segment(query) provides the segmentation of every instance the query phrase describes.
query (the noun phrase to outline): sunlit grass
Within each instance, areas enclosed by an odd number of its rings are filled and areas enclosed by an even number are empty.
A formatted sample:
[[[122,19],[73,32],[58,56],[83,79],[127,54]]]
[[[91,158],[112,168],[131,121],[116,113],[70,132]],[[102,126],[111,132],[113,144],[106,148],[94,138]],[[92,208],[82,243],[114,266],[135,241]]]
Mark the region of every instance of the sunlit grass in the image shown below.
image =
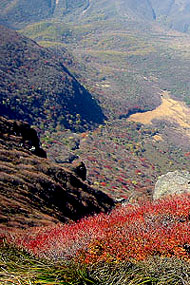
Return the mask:
[[[47,41],[43,40],[45,41],[38,41],[38,44],[44,47],[48,47],[46,48],[51,47],[61,47],[65,48],[67,46],[65,44],[60,42],[54,41]]]
[[[36,284],[40,285],[45,284],[53,285],[70,284],[95,284],[88,277],[85,267],[81,267],[77,264],[74,265],[70,264],[58,263],[54,263],[50,261],[44,260],[40,260],[33,257],[23,251],[19,251],[15,248],[4,244],[3,246],[1,243],[0,250],[0,285],[32,285]]]

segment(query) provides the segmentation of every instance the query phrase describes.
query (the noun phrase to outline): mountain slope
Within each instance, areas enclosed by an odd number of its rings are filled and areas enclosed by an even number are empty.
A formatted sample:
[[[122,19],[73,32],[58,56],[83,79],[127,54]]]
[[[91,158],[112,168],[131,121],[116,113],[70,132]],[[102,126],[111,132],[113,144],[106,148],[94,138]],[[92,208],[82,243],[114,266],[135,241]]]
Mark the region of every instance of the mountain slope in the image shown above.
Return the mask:
[[[41,45],[49,47],[56,52],[56,57],[63,58],[64,50],[66,46],[73,56],[79,63],[77,67],[68,59],[66,65],[92,94],[97,98],[109,120],[108,125],[99,128],[92,133],[82,134],[80,148],[71,146],[71,155],[66,159],[62,149],[67,153],[65,145],[70,147],[72,137],[75,141],[75,136],[68,134],[68,139],[65,138],[65,133],[55,132],[52,139],[50,133],[46,133],[47,137],[44,140],[47,150],[52,156],[54,160],[60,163],[69,162],[79,155],[89,168],[89,179],[97,186],[108,192],[112,191],[118,197],[121,188],[121,195],[127,195],[136,192],[151,192],[152,183],[156,180],[158,175],[181,168],[189,169],[189,132],[168,116],[167,121],[156,117],[150,125],[141,126],[129,123],[125,121],[131,114],[139,112],[146,116],[146,111],[155,110],[162,103],[163,93],[170,94],[169,100],[175,100],[177,106],[181,106],[178,101],[184,101],[190,105],[189,93],[190,89],[189,82],[190,71],[189,66],[189,51],[190,41],[189,36],[179,33],[166,31],[158,26],[159,16],[158,11],[154,8],[157,19],[153,19],[150,12],[145,18],[136,15],[140,15],[140,9],[146,9],[148,3],[135,1],[135,6],[132,1],[96,0],[98,1],[90,1],[88,7],[84,8],[85,2],[81,1],[80,8],[76,6],[64,13],[54,18],[29,25],[19,31],[35,40]],[[59,6],[63,5],[63,1],[59,0]],[[52,141],[57,142],[52,148]],[[183,114],[177,110],[179,117]],[[130,9],[126,10],[130,2]]]
[[[189,24],[190,26],[190,4],[188,0],[162,0],[158,1],[154,0],[112,0],[106,1],[99,0],[97,1],[89,1],[89,5],[87,9],[84,9],[81,18],[86,17],[91,17],[95,19],[94,14],[96,13],[98,19],[98,13],[102,14],[102,18],[106,19],[114,17],[118,20],[122,20],[127,21],[132,20],[139,21],[143,23],[148,21],[148,25],[151,26],[155,22],[167,27],[177,30],[181,32],[185,32],[189,33],[190,31]],[[76,14],[76,11],[73,12]]]
[[[56,0],[34,0],[30,1],[20,0],[2,0],[0,4],[1,16],[1,23],[5,23],[9,26],[16,25],[14,24],[18,25],[24,21],[25,20],[28,22],[34,22],[48,17],[51,15],[55,5]]]
[[[24,228],[30,226],[48,225],[52,223],[64,222],[71,220],[76,220],[84,216],[103,211],[104,212],[110,210],[114,205],[114,201],[105,194],[92,188],[80,178],[73,172],[56,164],[45,158],[41,158],[33,153],[31,147],[34,137],[37,135],[33,128],[29,128],[22,122],[16,122],[20,128],[17,134],[15,132],[15,121],[7,120],[0,117],[0,163],[1,170],[0,181],[0,216],[1,228],[11,228],[15,227]],[[20,145],[22,140],[23,146]]]
[[[5,27],[1,26],[0,41],[0,73],[1,71],[0,87],[1,97],[0,102],[1,114],[13,119],[23,119],[32,124],[47,128],[63,127],[70,128],[74,130],[83,130],[104,122],[104,116],[101,109],[91,95],[74,77],[67,69],[64,65],[64,60],[53,53],[53,52],[41,47],[34,42]]]
[[[151,0],[152,6],[154,9],[157,18],[162,24],[162,22],[168,26],[168,27],[181,32],[190,33],[190,4],[188,0],[160,0],[162,1]]]
[[[90,20],[106,19],[115,17],[119,20],[121,18],[126,21],[131,20],[149,21],[150,26],[152,21],[156,21],[169,27],[184,32],[190,32],[189,26],[190,24],[190,4],[188,0],[162,0],[158,1],[154,0],[82,0],[42,0],[38,1],[34,0],[30,1],[18,0],[3,0],[0,4],[1,13],[0,16],[0,22],[7,25],[21,27],[26,23],[30,23],[40,21],[40,20],[54,18],[69,19],[77,23],[79,19],[90,17]]]
[[[53,10],[51,18],[24,27],[20,32],[33,39],[43,46],[50,46],[56,50],[63,46],[67,48],[74,56],[80,64],[80,69],[72,69],[79,80],[93,95],[99,102],[107,118],[119,118],[126,117],[131,113],[139,111],[143,112],[155,109],[161,103],[161,99],[160,95],[163,90],[168,90],[178,100],[182,100],[189,104],[189,64],[187,60],[190,40],[188,35],[183,35],[163,28],[164,24],[170,25],[170,19],[175,11],[174,18],[178,19],[181,17],[175,17],[176,13],[182,13],[183,4],[173,6],[175,1],[159,1],[160,5],[154,1],[109,0],[85,1],[67,2],[59,0],[57,4],[59,15]],[[171,5],[176,8],[168,9]],[[185,5],[187,6],[187,2],[181,1]],[[183,10],[188,13],[188,9]],[[68,63],[67,68],[71,68]],[[60,48],[60,56],[62,52]]]

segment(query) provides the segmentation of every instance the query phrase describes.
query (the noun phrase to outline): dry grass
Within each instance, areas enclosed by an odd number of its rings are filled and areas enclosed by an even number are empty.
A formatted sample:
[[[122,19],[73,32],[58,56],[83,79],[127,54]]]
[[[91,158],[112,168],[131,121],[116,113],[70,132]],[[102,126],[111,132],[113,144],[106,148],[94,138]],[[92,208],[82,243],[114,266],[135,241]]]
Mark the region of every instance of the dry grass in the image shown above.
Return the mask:
[[[15,248],[5,245],[0,244],[0,284],[3,285],[45,285],[60,285],[62,284],[67,285],[71,284],[75,285],[80,284],[97,284],[92,281],[88,279],[88,276],[85,268],[81,268],[77,265],[73,266],[71,263],[70,265],[54,263],[49,261],[42,260],[38,260],[34,258],[22,251],[19,251]]]
[[[88,285],[92,284],[97,285],[139,285],[143,284],[150,285],[188,285],[190,281],[190,268],[189,263],[175,258],[165,258],[155,257],[145,261],[136,263],[136,264],[128,262],[112,263],[104,263],[94,264],[89,267],[82,267],[76,264],[56,263],[49,261],[37,259],[22,251],[18,251],[16,248],[0,243],[0,285],[45,285],[51,285]]]
[[[123,262],[125,263],[113,264],[115,263],[105,264],[105,263],[93,265],[90,271],[89,276],[100,282],[97,284],[106,285],[139,285],[143,284],[152,285],[186,285],[190,284],[190,269],[189,264],[183,261],[173,258],[165,258],[155,257],[148,260],[134,264]]]
[[[130,116],[129,121],[133,121],[142,123],[143,124],[151,124],[153,119],[165,119],[178,123],[181,127],[185,128],[189,128],[190,126],[190,112],[189,108],[187,108],[183,102],[176,101],[170,98],[168,92],[163,92],[162,95],[162,104],[155,109],[156,110],[146,112],[144,113],[137,113]]]

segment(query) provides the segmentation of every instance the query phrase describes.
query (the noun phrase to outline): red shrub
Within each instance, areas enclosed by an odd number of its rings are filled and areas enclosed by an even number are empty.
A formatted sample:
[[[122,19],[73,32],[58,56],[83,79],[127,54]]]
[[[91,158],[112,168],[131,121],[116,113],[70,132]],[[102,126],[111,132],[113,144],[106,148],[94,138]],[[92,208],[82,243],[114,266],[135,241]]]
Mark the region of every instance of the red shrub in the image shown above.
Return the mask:
[[[190,244],[190,195],[180,195],[157,201],[153,203],[149,202],[140,206],[127,205],[118,207],[109,214],[100,214],[96,216],[83,219],[76,223],[61,225],[51,228],[36,228],[14,237],[14,242],[18,245],[39,256],[49,258],[75,259],[78,261],[88,263],[101,261],[120,260],[142,260],[151,255],[174,256],[190,260],[190,254],[187,249]]]

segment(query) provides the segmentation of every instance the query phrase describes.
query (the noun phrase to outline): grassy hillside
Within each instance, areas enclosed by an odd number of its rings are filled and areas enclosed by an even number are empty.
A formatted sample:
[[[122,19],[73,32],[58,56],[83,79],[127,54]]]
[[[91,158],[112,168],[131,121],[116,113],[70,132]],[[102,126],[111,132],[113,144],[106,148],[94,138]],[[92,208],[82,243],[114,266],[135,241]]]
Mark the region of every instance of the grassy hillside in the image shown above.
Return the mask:
[[[12,284],[18,285],[22,284],[29,285],[37,284],[41,285],[45,283],[54,285],[61,284],[67,285],[74,284],[88,285],[92,284],[97,285],[101,284],[106,285],[116,284],[117,285],[129,284],[134,285],[139,285],[139,283],[155,285],[155,284],[164,285],[166,284],[171,285],[175,284],[178,285],[189,285],[189,263],[175,258],[169,258],[157,257],[149,259],[145,261],[134,263],[125,262],[121,263],[102,263],[93,265],[88,267],[74,264],[74,265],[43,260],[39,260],[22,251],[17,250],[16,248],[1,244],[0,252],[1,252],[0,258],[2,271],[0,273],[1,275],[0,280],[2,283],[7,285]]]
[[[189,96],[189,55],[190,37],[187,35],[163,29],[163,24],[188,32],[188,9],[182,13],[187,1],[159,1],[160,6],[156,1],[85,0],[69,1],[51,1],[5,1],[0,4],[2,10],[1,19],[4,23],[23,28],[17,33],[2,27],[1,46],[1,109],[4,115],[13,118],[22,118],[39,126],[44,132],[42,136],[43,147],[52,161],[42,158],[38,158],[30,153],[30,147],[23,151],[20,145],[22,138],[15,138],[15,134],[3,135],[1,155],[1,163],[3,170],[1,208],[1,222],[4,230],[0,237],[0,283],[7,285],[61,284],[132,285],[188,285],[190,281],[190,231],[190,199],[189,195],[173,196],[152,203],[152,195],[155,183],[159,175],[178,169],[189,170],[189,139],[190,135]],[[75,167],[70,162],[80,157],[87,167],[87,183],[84,183],[63,166]],[[110,209],[113,205],[113,201],[110,197],[120,200],[117,207],[108,214],[100,214],[79,220],[83,215]],[[14,229],[20,227],[32,226],[28,230]],[[16,152],[12,147],[17,144]],[[7,225],[11,231],[7,232]],[[28,14],[31,9],[32,16]],[[22,34],[32,39],[25,38]]]
[[[58,49],[62,45],[72,52],[75,58],[85,67],[80,70],[75,70],[76,75],[80,76],[81,83],[85,85],[96,97],[100,102],[108,117],[114,116],[115,117],[126,116],[134,109],[139,109],[143,111],[151,110],[155,108],[161,103],[160,94],[161,90],[166,89],[178,100],[182,100],[189,104],[189,85],[188,81],[189,75],[188,48],[190,41],[189,37],[181,34],[173,33],[169,34],[156,26],[152,28],[143,23],[140,28],[140,22],[132,21],[125,22],[121,19],[117,21],[113,19],[94,21],[89,15],[88,23],[82,24],[82,19],[79,24],[56,21],[43,22],[26,27],[22,32],[45,46],[51,46]]]
[[[155,22],[167,27],[183,32],[189,33],[190,17],[190,8],[188,0],[184,0],[180,1],[176,0],[172,1],[166,0],[157,1],[153,0],[148,1],[144,0],[95,0],[63,0],[59,1],[53,0],[42,0],[38,1],[34,0],[28,2],[21,0],[3,0],[0,4],[1,13],[0,14],[0,21],[13,27],[22,27],[29,23],[40,21],[44,19],[58,19],[75,22],[82,20],[89,22],[89,21],[106,20],[114,17],[117,20],[122,19],[125,21],[132,20],[141,21],[151,26]]]
[[[71,160],[65,157],[67,150],[73,158],[79,156],[84,160],[88,167],[89,180],[95,185],[108,193],[118,196],[130,196],[133,192],[148,195],[147,191],[152,191],[153,184],[159,175],[178,168],[189,169],[188,145],[189,129],[189,123],[188,111],[182,114],[184,125],[180,126],[180,116],[177,110],[172,115],[179,119],[175,121],[171,116],[165,120],[162,116],[154,117],[153,123],[145,126],[128,123],[127,118],[133,113],[150,111],[155,109],[162,103],[163,95],[163,90],[167,91],[171,98],[185,103],[188,107],[190,103],[189,96],[189,51],[190,41],[189,36],[185,36],[179,33],[165,31],[155,22],[151,25],[142,19],[118,17],[120,11],[115,1],[92,1],[83,14],[73,16],[72,9],[61,19],[48,20],[29,25],[20,31],[40,44],[53,50],[55,54],[87,89],[99,103],[104,113],[109,120],[105,127],[100,127],[97,131],[84,134],[85,137],[79,136],[80,143],[80,149],[73,149],[72,140],[73,135],[60,132],[59,124],[55,133],[53,128],[44,135],[44,144],[48,151],[50,157],[60,163]],[[81,118],[66,116],[66,126],[74,121],[75,131]],[[48,113],[56,120],[63,122],[62,118],[57,115],[57,109]],[[74,12],[79,11],[76,5]],[[89,107],[87,111],[93,113]],[[122,175],[121,182],[118,176]],[[84,9],[82,4],[79,9]],[[52,123],[48,119],[48,125]]]
[[[7,25],[11,27],[16,25],[17,26],[23,26],[25,21],[28,23],[38,21],[45,18],[45,19],[49,17],[52,13],[54,9],[56,1],[54,0],[34,0],[30,1],[18,0],[2,0],[0,4],[0,23],[3,24]]]
[[[157,4],[155,2],[135,1],[85,1],[61,1],[57,2],[58,12],[65,8],[65,12],[60,15],[55,14],[51,18],[26,26],[21,32],[40,43],[41,45],[54,48],[62,56],[62,48],[67,48],[82,67],[78,69],[67,62],[67,67],[72,69],[75,74],[88,89],[99,101],[107,117],[118,118],[122,116],[126,116],[135,110],[145,111],[154,109],[161,103],[160,92],[164,89],[171,91],[171,95],[189,104],[189,65],[187,57],[190,40],[188,36],[165,30],[159,25],[167,15],[167,21],[169,21],[170,16],[182,13],[183,9],[188,14],[188,4],[184,1],[172,5],[169,1],[162,1]],[[155,21],[154,16],[154,12],[158,17],[159,21]]]

